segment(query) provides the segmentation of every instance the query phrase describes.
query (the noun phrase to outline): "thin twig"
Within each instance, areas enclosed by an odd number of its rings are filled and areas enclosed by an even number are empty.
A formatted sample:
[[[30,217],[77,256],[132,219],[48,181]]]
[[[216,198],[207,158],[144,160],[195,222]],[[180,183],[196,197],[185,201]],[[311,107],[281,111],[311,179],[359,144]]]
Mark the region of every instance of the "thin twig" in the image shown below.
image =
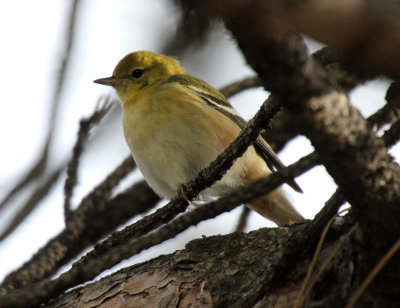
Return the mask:
[[[353,295],[350,299],[348,303],[346,304],[345,308],[352,308],[374,279],[379,273],[382,269],[400,248],[400,239],[395,242],[395,243],[385,254],[379,261],[373,269],[367,276],[360,286]]]
[[[235,229],[235,232],[244,232],[246,227],[248,218],[250,214],[250,209],[246,206],[243,205],[241,215],[240,213],[239,219],[237,223],[237,225]]]
[[[27,201],[18,212],[16,216],[13,219],[8,225],[6,229],[1,233],[0,238],[0,243],[15,230],[25,219],[35,208],[38,203],[45,197],[46,197],[48,193],[53,186],[57,181],[65,167],[65,163],[63,166],[55,170],[46,178],[42,184],[33,191]]]
[[[45,170],[45,166],[47,162],[48,146],[48,140],[44,148],[40,157],[26,173],[22,178],[6,195],[0,203],[0,210],[4,208],[14,196],[31,182],[41,176]]]
[[[232,83],[220,89],[220,92],[226,97],[230,97],[235,95],[244,90],[253,88],[258,87],[262,87],[262,85],[261,81],[258,77],[254,76],[250,76],[252,77],[247,77],[241,80]]]
[[[294,306],[294,308],[299,308],[305,300],[306,296],[305,292],[308,284],[310,280],[318,259],[321,250],[327,234],[330,227],[334,221],[337,216],[337,214],[331,218],[324,228],[320,237],[320,239],[315,250],[313,257],[308,269],[307,274],[304,280],[301,288],[299,292],[299,295],[296,302]]]
[[[330,263],[343,245],[342,241],[337,244],[335,248],[324,263],[312,281],[310,281],[312,277],[313,272],[319,257],[325,239],[330,227],[338,215],[348,210],[347,209],[342,211],[333,217],[328,223],[324,229],[319,241],[312,260],[308,269],[308,271],[303,283],[298,297],[295,306],[292,308],[300,308],[311,291],[313,287],[326,268]],[[358,222],[352,226],[346,235],[348,238],[355,231],[358,226]]]
[[[333,195],[326,202],[324,206],[317,214],[307,227],[307,231],[305,233],[314,235],[316,234],[320,234],[324,227],[329,223],[330,219],[336,215],[338,210],[346,201],[338,188]]]
[[[343,245],[343,241],[340,241],[336,246],[335,248],[328,257],[325,261],[320,268],[318,272],[310,283],[306,290],[304,295],[304,299],[306,299],[314,286],[322,275],[328,266],[337,254]],[[353,234],[358,227],[360,223],[355,223],[345,235],[347,239],[348,238]]]
[[[100,98],[94,111],[91,116],[85,118],[80,121],[80,126],[77,139],[73,149],[73,154],[67,168],[67,176],[64,185],[64,214],[66,222],[71,216],[70,202],[72,195],[74,186],[76,185],[77,177],[77,172],[81,155],[84,145],[87,140],[89,135],[90,129],[100,121],[109,110],[111,106],[110,98]]]
[[[228,169],[232,166],[234,159],[241,156],[246,151],[248,146],[252,144],[257,138],[262,130],[268,127],[273,118],[280,109],[280,106],[274,103],[268,98],[262,105],[252,120],[249,121],[246,129],[242,130],[238,138],[235,139],[225,151],[221,154],[206,168],[202,170],[196,178],[187,185],[182,188],[185,197],[191,200],[197,196],[199,192],[221,179]]]

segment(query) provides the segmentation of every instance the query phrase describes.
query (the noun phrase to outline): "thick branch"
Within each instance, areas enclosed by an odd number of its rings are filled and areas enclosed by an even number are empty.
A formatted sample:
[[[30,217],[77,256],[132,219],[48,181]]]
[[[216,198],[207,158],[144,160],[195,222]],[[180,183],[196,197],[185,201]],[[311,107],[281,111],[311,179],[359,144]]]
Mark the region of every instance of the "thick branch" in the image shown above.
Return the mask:
[[[341,189],[347,200],[352,204],[355,213],[362,223],[362,227],[368,234],[373,228],[373,234],[400,234],[400,226],[395,222],[400,215],[397,201],[400,197],[400,177],[399,166],[394,164],[383,143],[368,126],[357,110],[350,105],[346,95],[335,90],[336,86],[323,69],[314,63],[307,55],[305,46],[298,38],[291,36],[267,36],[257,28],[249,27],[244,21],[251,19],[256,24],[262,23],[265,17],[262,13],[255,14],[254,7],[249,10],[241,10],[240,17],[223,12],[223,16],[250,64],[264,82],[266,88],[279,98],[280,102],[294,115],[294,119],[299,128],[311,141],[321,156],[322,161]],[[267,33],[274,34],[277,29],[271,28]]]
[[[273,283],[273,278],[280,269],[282,251],[290,239],[303,232],[305,225],[288,228],[265,228],[247,234],[237,233],[221,236],[215,236],[194,240],[188,243],[185,249],[166,256],[162,256],[145,263],[126,268],[93,284],[70,291],[46,306],[54,308],[67,306],[72,308],[86,306],[97,307],[101,305],[112,307],[123,307],[133,305],[137,307],[157,307],[163,303],[173,307],[259,307],[272,306],[281,303],[281,307],[293,307],[310,259],[309,255],[297,254],[288,282]],[[332,251],[332,243],[349,229],[347,224],[339,224],[334,227],[335,236],[331,236],[322,252],[317,265],[323,263]],[[244,295],[255,293],[264,287],[266,281],[270,281],[268,290],[264,293],[265,297],[258,302],[260,306],[254,305]],[[331,282],[338,284],[343,282],[331,277]],[[267,301],[268,305],[263,302]]]

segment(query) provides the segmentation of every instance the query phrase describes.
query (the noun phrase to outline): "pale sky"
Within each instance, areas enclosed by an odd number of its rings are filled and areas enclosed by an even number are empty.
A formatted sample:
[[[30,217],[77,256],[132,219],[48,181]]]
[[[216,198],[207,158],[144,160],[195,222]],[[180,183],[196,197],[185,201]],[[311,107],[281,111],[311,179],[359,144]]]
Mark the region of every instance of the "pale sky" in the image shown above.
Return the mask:
[[[2,70],[0,77],[3,110],[0,114],[0,125],[2,149],[0,164],[0,198],[10,189],[37,156],[45,137],[50,102],[62,48],[68,1],[54,0],[30,1],[26,0],[0,1],[0,36],[2,40],[0,63]],[[77,24],[76,38],[61,107],[57,121],[56,137],[50,153],[50,166],[56,166],[70,156],[77,131],[79,119],[90,114],[100,95],[112,93],[110,89],[91,83],[94,79],[109,76],[118,60],[131,51],[145,49],[159,51],[166,39],[174,34],[176,18],[173,7],[165,0],[150,1],[142,0],[93,0],[83,1]],[[52,192],[26,221],[17,229],[15,233],[0,244],[0,281],[11,270],[22,264],[41,246],[63,229],[63,197],[62,193],[63,177]],[[201,50],[190,50],[182,62],[188,72],[208,82],[217,88],[252,74],[227,34],[221,30],[212,36]],[[105,136],[99,141],[95,140],[88,145],[88,150],[82,158],[82,167],[79,171],[79,186],[75,189],[73,200],[75,204],[129,153],[123,137],[121,124],[117,124],[101,131]],[[335,190],[335,185],[320,166],[297,180],[305,193],[301,195],[289,190],[290,198],[305,217],[312,218]],[[169,253],[184,247],[185,243],[204,234],[209,235],[231,232],[235,227],[239,209],[191,228],[178,237],[141,254],[128,261],[124,262],[120,266],[146,260],[160,253]],[[369,115],[384,103],[384,94],[388,83],[384,81],[375,81],[357,89],[351,94],[351,98],[364,115]],[[259,89],[245,92],[230,100],[243,116],[249,119],[268,95]],[[306,139],[299,138],[280,153],[281,159],[288,164],[313,150]],[[251,214],[250,229],[274,225],[256,214]],[[13,212],[1,213],[0,226],[4,225]],[[15,207],[21,205],[26,194],[12,201]],[[137,171],[130,179],[140,177]],[[394,154],[400,150],[396,146]],[[312,52],[315,45],[311,43]]]

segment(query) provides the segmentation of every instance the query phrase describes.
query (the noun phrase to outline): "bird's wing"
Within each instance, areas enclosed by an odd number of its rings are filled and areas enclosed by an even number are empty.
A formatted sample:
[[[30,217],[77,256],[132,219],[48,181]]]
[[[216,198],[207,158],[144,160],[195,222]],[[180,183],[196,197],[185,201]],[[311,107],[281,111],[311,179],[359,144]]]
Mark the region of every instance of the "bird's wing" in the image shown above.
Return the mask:
[[[174,75],[168,78],[168,82],[176,82],[188,88],[198,96],[208,105],[217,110],[227,117],[233,122],[242,130],[247,126],[247,122],[243,119],[231,105],[222,93],[212,87],[205,82],[187,74],[183,75]],[[263,137],[259,136],[256,140],[254,146],[258,154],[263,158],[267,165],[272,170],[278,170],[284,167],[286,167]],[[301,193],[303,192],[299,185],[293,180],[287,182],[294,190]]]

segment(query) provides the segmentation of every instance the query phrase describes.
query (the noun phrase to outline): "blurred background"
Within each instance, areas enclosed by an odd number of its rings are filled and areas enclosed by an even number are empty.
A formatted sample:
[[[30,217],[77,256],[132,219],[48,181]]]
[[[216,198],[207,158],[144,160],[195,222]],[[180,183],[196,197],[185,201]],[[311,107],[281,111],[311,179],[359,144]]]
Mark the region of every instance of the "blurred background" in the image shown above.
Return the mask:
[[[32,192],[43,183],[44,179],[66,164],[70,158],[81,118],[91,114],[100,96],[109,95],[116,98],[111,89],[92,83],[94,79],[110,76],[118,60],[131,51],[146,49],[162,53],[175,37],[180,16],[179,12],[170,0],[91,0],[77,1],[45,0],[39,1],[16,0],[0,2],[0,29],[2,44],[0,60],[0,84],[2,96],[0,119],[1,152],[0,167],[0,200],[4,199],[10,191],[42,156],[50,132],[46,164],[43,175],[28,185],[0,209],[0,234],[6,230],[18,211],[31,196]],[[8,236],[0,241],[0,281],[8,273],[19,266],[50,239],[64,228],[63,203],[63,184],[66,174],[62,171],[46,196],[23,222]],[[222,25],[214,24],[204,41],[180,49],[179,53],[173,55],[179,59],[188,72],[218,88],[254,74],[246,64],[239,50]],[[92,132],[78,171],[78,183],[71,202],[75,205],[130,153],[123,137],[120,106],[116,103],[112,110]],[[241,209],[237,209],[191,228],[179,236],[124,262],[119,267],[147,260],[157,255],[169,253],[182,248],[189,240],[206,235],[222,234],[232,232],[235,228]],[[295,205],[306,218],[312,219],[335,190],[335,185],[322,166],[318,167],[300,177],[298,181],[305,194],[298,194],[288,188],[287,191]],[[370,82],[351,91],[351,100],[364,116],[368,116],[384,104],[384,97],[389,81],[383,79]],[[229,100],[246,119],[250,119],[269,94],[259,88],[243,92]],[[298,136],[278,154],[287,165],[313,150],[307,139]],[[66,58],[67,41],[72,3],[77,4],[70,55]],[[251,212],[247,230],[274,225],[257,214]],[[137,170],[122,183],[118,189],[142,177]],[[310,52],[317,50],[323,45],[307,40]],[[57,91],[63,64],[66,64],[61,90]],[[399,157],[399,146],[392,148],[393,155]]]

